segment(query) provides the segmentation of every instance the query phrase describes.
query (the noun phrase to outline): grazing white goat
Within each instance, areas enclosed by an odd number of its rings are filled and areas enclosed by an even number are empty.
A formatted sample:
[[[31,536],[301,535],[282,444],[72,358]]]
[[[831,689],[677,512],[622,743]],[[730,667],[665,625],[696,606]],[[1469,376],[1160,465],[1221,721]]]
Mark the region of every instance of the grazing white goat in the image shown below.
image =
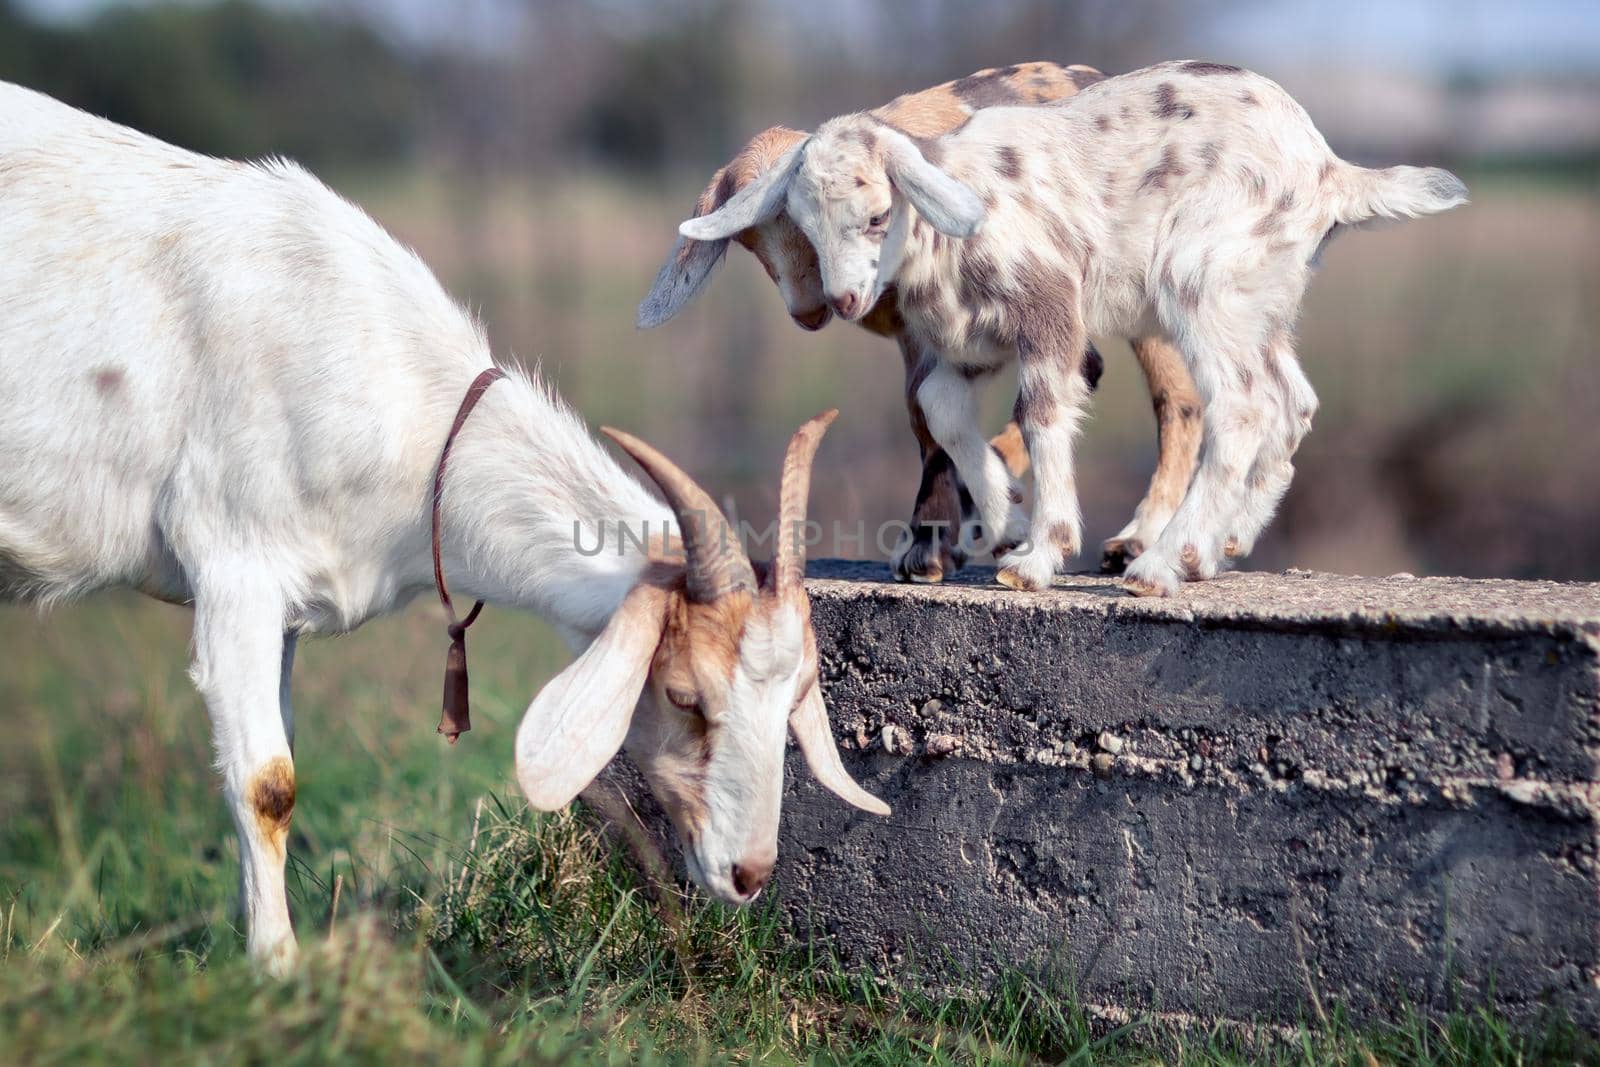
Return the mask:
[[[900,580],[934,582],[959,569],[976,544],[958,535],[976,526],[971,497],[945,453],[933,439],[916,395],[934,365],[901,317],[895,292],[889,290],[856,323],[873,332],[897,340],[906,374],[906,403],[924,465],[908,531],[889,558],[893,575]],[[1183,360],[1171,342],[1154,335],[1133,338],[1131,343],[1149,386],[1157,423],[1159,458],[1147,491],[1126,527],[1103,545],[1102,570],[1119,571],[1156,539],[1180,502],[1192,476],[1200,437],[1200,404]],[[934,139],[958,129],[983,107],[1053,104],[1106,77],[1091,67],[1031,62],[980,71],[941,85],[899,97],[869,114],[915,140]],[[755,256],[778,289],[793,320],[805,330],[819,330],[833,317],[824,295],[816,251],[799,227],[781,210],[771,219],[759,222],[731,237]],[[649,329],[670,320],[698,293],[726,251],[731,239],[702,241],[680,236],[638,311],[638,326]],[[695,204],[695,216],[709,215],[765,173],[809,135],[783,127],[772,127],[752,137],[726,165],[715,172]],[[992,441],[1012,475],[1020,477],[1028,462],[1015,422]],[[1090,348],[1086,370],[1092,388],[1100,373],[1099,355]]]
[[[240,843],[249,953],[272,971],[284,971],[296,952],[282,877],[295,794],[289,673],[300,634],[346,632],[432,586],[431,487],[450,423],[474,377],[492,365],[484,335],[419,261],[360,211],[287,162],[252,165],[199,157],[22,89],[0,83],[0,596],[46,603],[121,584],[194,608],[192,675],[212,720],[219,770]],[[516,775],[535,807],[562,807],[626,746],[675,822],[692,876],[719,898],[746,903],[760,891],[774,863],[787,727],[824,784],[863,809],[888,811],[848,779],[828,733],[798,539],[780,536],[774,566],[761,582],[705,491],[642,441],[612,433],[666,495],[663,505],[593,441],[578,418],[539,383],[514,373],[487,391],[452,445],[438,518],[443,572],[460,594],[541,613],[586,650],[533,700],[516,735]],[[803,522],[811,459],[830,416],[808,422],[791,442],[781,481],[783,530]]]
[[[978,430],[976,377],[1013,357],[1020,362],[1019,419],[1036,479],[1031,525],[1006,534],[1028,546],[1001,559],[1000,582],[1016,588],[1039,590],[1082,544],[1073,470],[1073,440],[1087,390],[1080,371],[1086,336],[1162,334],[1178,346],[1203,399],[1204,434],[1198,469],[1181,504],[1155,543],[1127,567],[1126,582],[1135,593],[1169,595],[1184,579],[1206,579],[1251,548],[1291,479],[1291,459],[1314,414],[1316,398],[1295,358],[1292,333],[1315,254],[1336,230],[1378,218],[1432,214],[1465,202],[1466,186],[1445,170],[1402,167],[1371,171],[1337,159],[1300,105],[1270,80],[1228,65],[1191,61],[1168,63],[1100,82],[1049,108],[987,108],[950,135],[922,146],[866,113],[833,119],[722,208],[681,226],[684,236],[715,241],[787,211],[818,251],[823,289],[847,317],[864,314],[892,283],[908,329],[939,362],[918,391],[932,435],[950,454],[972,491],[985,524],[1006,522],[1010,500],[1005,472]]]

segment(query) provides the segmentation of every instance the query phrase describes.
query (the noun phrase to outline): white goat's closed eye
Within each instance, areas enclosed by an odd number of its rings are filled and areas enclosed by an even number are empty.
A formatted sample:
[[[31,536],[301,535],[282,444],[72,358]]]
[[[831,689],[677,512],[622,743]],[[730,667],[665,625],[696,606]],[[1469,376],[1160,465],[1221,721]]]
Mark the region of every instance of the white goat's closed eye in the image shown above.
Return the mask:
[[[886,170],[890,178],[921,216],[939,232],[951,237],[966,238],[976,233],[986,216],[982,201],[971,189],[928,162],[912,141],[898,131],[885,130],[883,138],[887,148]]]
[[[684,691],[668,689],[666,694],[670,703],[681,710],[693,711],[698,709],[700,702],[694,694]]]
[[[772,167],[714,212],[684,221],[679,228],[680,235],[696,240],[710,241],[730,238],[748,228],[768,222],[777,217],[783,207],[790,181],[801,163],[807,141],[803,141],[779,157]]]

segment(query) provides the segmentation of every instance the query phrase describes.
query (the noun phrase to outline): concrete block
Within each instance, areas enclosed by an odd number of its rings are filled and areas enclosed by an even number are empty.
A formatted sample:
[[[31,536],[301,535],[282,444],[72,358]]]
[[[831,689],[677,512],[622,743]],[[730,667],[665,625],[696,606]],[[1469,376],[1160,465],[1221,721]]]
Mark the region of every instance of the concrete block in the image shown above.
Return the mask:
[[[802,932],[825,933],[846,960],[890,969],[909,960],[956,984],[980,983],[1005,965],[1044,966],[1072,975],[1086,1001],[1215,1017],[1291,1020],[1333,1000],[1367,1016],[1390,1013],[1402,1000],[1436,1010],[1489,997],[1514,1014],[1557,1001],[1587,1026],[1600,1025],[1600,873],[1596,861],[1600,747],[1600,585],[1407,578],[1365,579],[1306,573],[1229,575],[1161,601],[1131,599],[1107,578],[1072,575],[1038,596],[1004,591],[981,569],[938,587],[892,585],[881,564],[815,563],[810,587],[832,720],[851,771],[896,809],[888,820],[856,813],[820,791],[791,753],[776,892]]]

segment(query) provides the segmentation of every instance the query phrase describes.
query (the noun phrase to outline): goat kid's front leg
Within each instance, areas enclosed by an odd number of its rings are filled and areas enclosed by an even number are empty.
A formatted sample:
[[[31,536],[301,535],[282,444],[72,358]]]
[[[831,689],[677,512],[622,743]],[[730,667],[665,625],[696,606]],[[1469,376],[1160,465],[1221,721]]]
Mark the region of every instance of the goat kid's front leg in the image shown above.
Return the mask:
[[[289,914],[284,875],[288,830],[297,792],[290,743],[289,673],[293,662],[293,639],[284,633],[284,603],[278,592],[239,576],[257,568],[243,563],[225,577],[197,582],[191,675],[208,709],[224,794],[239,838],[241,902],[246,922],[248,955],[257,966],[274,977],[288,973],[296,960],[297,947]]]
[[[1152,336],[1131,341],[1148,386],[1157,425],[1158,461],[1147,490],[1128,525],[1103,544],[1101,570],[1107,573],[1119,573],[1157,540],[1184,498],[1195,470],[1202,431],[1202,407],[1201,398],[1179,351],[1170,341]]]
[[[918,398],[919,389],[937,362],[903,332],[897,337],[905,373],[905,400],[911,428],[918,445],[923,469],[910,521],[890,556],[891,573],[898,582],[935,583],[964,566],[967,553],[958,545],[965,510],[970,510],[970,497],[961,482],[951,459],[933,438]]]
[[[929,372],[916,394],[934,440],[947,452],[971,499],[978,520],[963,522],[959,543],[966,553],[989,551],[999,557],[1026,537],[1026,518],[1019,507],[1022,495],[1000,452],[983,436],[978,422],[982,379],[970,380],[942,359]]]
[[[1015,589],[1034,591],[1046,589],[1066,561],[1077,554],[1082,544],[1082,522],[1076,490],[1074,459],[1074,441],[1090,389],[1081,369],[1086,339],[1076,313],[1061,318],[1050,332],[1021,338],[1018,346],[1020,363],[1017,414],[1034,475],[1034,499],[1026,551],[1017,549],[1000,560],[999,583]]]

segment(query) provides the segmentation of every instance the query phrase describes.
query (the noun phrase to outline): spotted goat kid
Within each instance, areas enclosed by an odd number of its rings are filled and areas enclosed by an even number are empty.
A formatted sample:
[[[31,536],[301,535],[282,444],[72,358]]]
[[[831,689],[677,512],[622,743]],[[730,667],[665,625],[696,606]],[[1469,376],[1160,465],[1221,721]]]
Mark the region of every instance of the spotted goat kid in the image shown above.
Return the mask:
[[[833,303],[861,316],[893,284],[908,332],[937,363],[917,392],[933,437],[953,457],[985,523],[1006,523],[1011,502],[1005,471],[977,427],[979,385],[1013,357],[1020,362],[1019,420],[1036,479],[1030,525],[1001,527],[1019,545],[1001,559],[1000,582],[1017,589],[1040,590],[1082,543],[1072,444],[1088,390],[1079,369],[1088,335],[1162,335],[1177,344],[1203,402],[1203,441],[1197,470],[1180,505],[1153,545],[1126,567],[1125,582],[1136,595],[1170,595],[1182,581],[1208,578],[1250,550],[1290,482],[1291,458],[1315,414],[1316,398],[1294,355],[1293,328],[1317,253],[1338,230],[1380,219],[1434,214],[1466,202],[1464,183],[1445,170],[1413,167],[1364,169],[1336,158],[1303,109],[1280,87],[1262,76],[1218,63],[1181,60],[1102,81],[1050,108],[987,108],[948,136],[920,144],[867,113],[831,119],[717,212],[684,222],[679,232],[699,240],[717,240],[786,211],[817,249],[823,289]]]
[[[934,363],[905,327],[894,291],[886,291],[856,324],[898,343],[904,362],[908,413],[923,461],[923,472],[908,529],[890,557],[892,573],[899,580],[934,582],[959,569],[976,548],[973,502],[948,456],[932,438],[916,394]],[[819,330],[834,314],[824,295],[816,251],[799,227],[782,210],[772,219],[757,223],[730,238],[702,241],[680,236],[638,311],[637,325],[647,329],[669,321],[700,291],[732,242],[754,254],[778,289],[793,321],[806,330]],[[1102,568],[1116,571],[1155,539],[1177,507],[1192,474],[1199,441],[1199,405],[1188,372],[1174,346],[1155,335],[1131,339],[1149,386],[1157,420],[1159,459],[1146,494],[1126,527],[1104,545]],[[1031,62],[981,71],[941,85],[899,97],[869,114],[914,139],[932,139],[957,129],[982,108],[1017,105],[1038,106],[1066,98],[1106,77],[1092,67]],[[790,150],[806,140],[807,133],[779,126],[761,131],[714,174],[695,204],[696,216],[711,214],[769,171]],[[990,442],[1015,479],[1025,472],[1028,459],[1014,421]],[[1101,370],[1099,355],[1090,347],[1085,370],[1092,390]]]

